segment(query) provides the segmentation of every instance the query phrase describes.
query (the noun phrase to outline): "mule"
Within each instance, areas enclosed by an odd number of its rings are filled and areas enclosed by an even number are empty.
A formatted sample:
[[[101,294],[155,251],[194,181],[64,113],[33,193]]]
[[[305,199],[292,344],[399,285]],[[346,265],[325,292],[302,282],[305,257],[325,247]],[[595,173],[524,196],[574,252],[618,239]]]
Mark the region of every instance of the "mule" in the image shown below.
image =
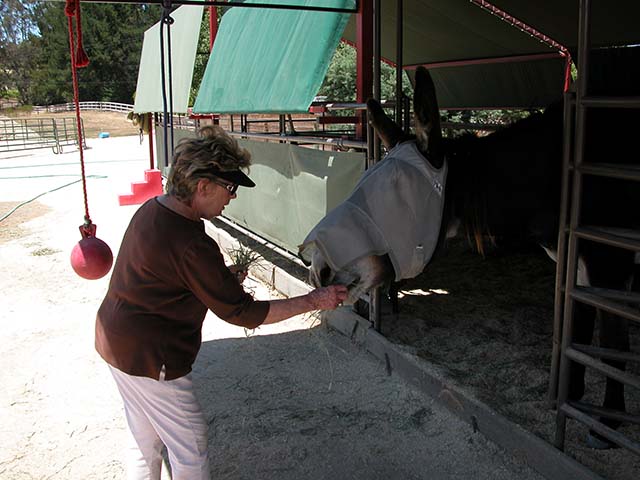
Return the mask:
[[[434,86],[427,69],[417,68],[413,102],[416,136],[408,136],[388,117],[376,101],[367,101],[368,119],[389,153],[378,165],[366,172],[350,197],[312,230],[301,247],[300,256],[310,264],[310,282],[315,286],[337,283],[349,285],[349,297],[346,303],[353,303],[366,291],[417,275],[441,250],[447,238],[463,235],[480,255],[506,242],[527,241],[540,244],[553,259],[558,236],[563,124],[561,102],[484,138],[468,135],[455,139],[444,139],[441,132],[439,112]],[[637,185],[621,187],[612,180],[586,178],[583,223],[640,228],[640,192]],[[631,252],[582,241],[577,284],[621,290],[640,289],[640,272]],[[427,215],[416,219],[415,208],[409,208],[402,182],[396,178],[403,162],[399,156],[416,154],[426,170],[442,174],[436,178],[416,174],[416,168],[406,175],[434,184],[424,187],[425,197],[412,200],[433,204],[423,210]],[[600,346],[629,351],[628,321],[600,311]],[[574,342],[586,344],[592,343],[596,312],[595,308],[575,302]],[[591,161],[607,157],[603,139],[612,132],[610,122],[594,116],[588,130],[596,140],[588,151]],[[603,407],[625,411],[623,384],[608,378]],[[575,363],[570,374],[569,398],[576,400],[584,395],[584,367]],[[380,220],[368,216],[374,207],[392,214]],[[398,250],[415,263],[406,269]],[[615,205],[636,205],[634,211],[615,209]],[[609,364],[624,369],[624,363],[605,360]],[[605,424],[615,428],[619,422],[604,420]],[[437,196],[438,180],[442,183],[442,196]],[[382,199],[371,198],[377,190]],[[432,233],[424,235],[425,224]],[[395,178],[376,178],[386,174]],[[372,186],[372,192],[361,192]]]
[[[415,135],[407,135],[384,112],[378,102],[369,99],[367,107],[369,121],[389,153],[378,165],[367,171],[346,200],[319,223],[307,236],[300,249],[300,255],[310,266],[310,282],[316,286],[337,283],[348,284],[350,295],[346,303],[353,303],[367,290],[417,275],[442,248],[446,239],[463,235],[471,240],[476,250],[482,254],[502,240],[530,237],[548,246],[554,245],[557,238],[557,217],[560,189],[560,155],[562,144],[562,108],[557,106],[540,115],[534,115],[510,127],[483,138],[468,135],[455,140],[443,139],[435,88],[427,69],[417,68],[413,102]],[[401,175],[425,181],[425,185],[409,187],[424,197],[406,198],[406,181]],[[415,264],[407,267],[399,256],[417,251],[411,258]],[[361,217],[391,210],[382,219]],[[379,190],[368,196],[362,194],[361,190],[372,186]],[[416,218],[417,208],[410,203],[420,203],[425,215]],[[419,175],[418,162],[434,175]],[[416,156],[408,166],[402,157],[404,153]],[[536,149],[527,149],[526,145],[536,145]],[[376,192],[382,198],[372,198]],[[391,178],[377,178],[387,174]],[[431,201],[438,204],[424,206]]]

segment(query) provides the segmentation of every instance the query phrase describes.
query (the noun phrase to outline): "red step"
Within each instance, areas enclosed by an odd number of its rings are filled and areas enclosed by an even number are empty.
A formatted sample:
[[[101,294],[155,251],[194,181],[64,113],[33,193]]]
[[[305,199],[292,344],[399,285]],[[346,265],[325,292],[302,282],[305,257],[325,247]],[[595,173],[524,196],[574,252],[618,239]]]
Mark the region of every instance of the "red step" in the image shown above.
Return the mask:
[[[144,172],[145,181],[131,182],[131,193],[119,195],[119,202],[120,206],[129,205],[141,204],[150,198],[163,194],[162,180],[161,171],[156,169],[149,169]]]

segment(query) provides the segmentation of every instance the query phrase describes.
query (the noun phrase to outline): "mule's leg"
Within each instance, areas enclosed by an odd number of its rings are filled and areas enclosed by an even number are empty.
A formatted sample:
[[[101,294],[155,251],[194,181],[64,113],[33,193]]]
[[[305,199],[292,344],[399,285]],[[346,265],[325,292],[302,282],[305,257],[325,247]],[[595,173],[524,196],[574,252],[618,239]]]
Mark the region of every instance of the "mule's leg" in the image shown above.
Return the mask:
[[[416,140],[418,148],[434,167],[439,168],[443,165],[444,160],[442,144],[442,136],[439,110],[434,83],[427,69],[423,67],[419,67],[416,71],[414,97],[414,111],[416,130]]]
[[[380,138],[385,148],[390,149],[403,140],[405,136],[403,131],[395,122],[388,117],[379,103],[373,99],[369,99],[367,103],[368,121]]]

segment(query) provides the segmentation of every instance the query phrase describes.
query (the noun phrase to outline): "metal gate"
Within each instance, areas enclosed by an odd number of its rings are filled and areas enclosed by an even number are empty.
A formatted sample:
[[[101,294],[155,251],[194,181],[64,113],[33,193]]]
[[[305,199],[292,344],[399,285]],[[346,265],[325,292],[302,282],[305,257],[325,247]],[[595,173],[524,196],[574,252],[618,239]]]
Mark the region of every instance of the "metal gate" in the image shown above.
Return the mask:
[[[64,146],[78,145],[78,136],[75,118],[6,119],[0,119],[0,152],[6,152],[46,148],[51,148],[55,154],[62,153]],[[81,124],[84,140],[84,127],[81,119]]]
[[[640,231],[617,230],[582,224],[581,219],[585,196],[583,181],[585,176],[596,176],[622,182],[640,182],[640,167],[636,165],[621,165],[585,162],[586,137],[585,128],[587,110],[607,108],[625,108],[640,109],[640,97],[613,97],[588,95],[591,36],[590,0],[580,0],[578,69],[580,73],[575,95],[567,95],[565,99],[565,159],[563,169],[563,187],[560,226],[556,299],[556,316],[562,316],[562,324],[556,322],[554,340],[562,339],[561,345],[554,343],[554,358],[560,358],[557,406],[556,446],[564,451],[566,423],[567,418],[579,421],[606,439],[639,455],[640,444],[602,423],[601,418],[640,424],[640,416],[568,399],[569,389],[569,370],[572,362],[583,365],[607,377],[636,388],[640,388],[639,377],[602,361],[640,362],[640,356],[636,353],[580,344],[573,341],[574,313],[576,302],[613,314],[633,322],[640,322],[640,295],[622,291],[577,286],[578,247],[582,240],[640,253]],[[575,120],[573,139],[573,161],[569,161],[571,122],[573,116]],[[552,366],[551,395],[553,401],[556,373]],[[618,208],[638,209],[639,205],[619,205]]]

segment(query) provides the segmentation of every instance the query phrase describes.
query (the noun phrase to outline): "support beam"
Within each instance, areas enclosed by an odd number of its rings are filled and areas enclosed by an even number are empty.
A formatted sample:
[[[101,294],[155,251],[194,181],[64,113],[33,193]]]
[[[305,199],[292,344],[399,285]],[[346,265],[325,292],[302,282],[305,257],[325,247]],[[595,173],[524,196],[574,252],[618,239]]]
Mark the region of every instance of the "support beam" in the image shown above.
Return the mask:
[[[356,102],[363,103],[372,96],[373,73],[373,0],[361,0],[359,3],[359,8],[356,18],[356,47],[357,51],[356,56]],[[358,113],[361,117],[361,121],[356,127],[356,139],[360,140],[364,139],[367,125],[366,116],[366,111]]]

